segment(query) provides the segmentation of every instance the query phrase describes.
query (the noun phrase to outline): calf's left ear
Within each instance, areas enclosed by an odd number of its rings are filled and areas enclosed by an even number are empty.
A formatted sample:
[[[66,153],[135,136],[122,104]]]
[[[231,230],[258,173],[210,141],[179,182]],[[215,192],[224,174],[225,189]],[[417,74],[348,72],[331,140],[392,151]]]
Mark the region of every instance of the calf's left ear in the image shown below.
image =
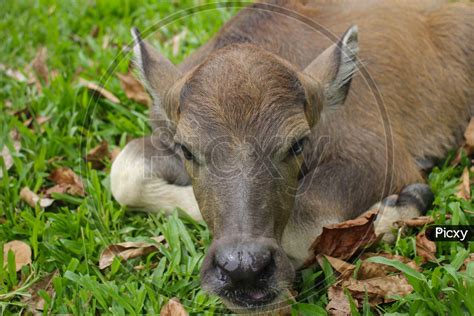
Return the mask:
[[[140,32],[136,28],[132,28],[131,31],[134,42],[133,46],[135,62],[144,84],[153,98],[154,103],[153,110],[156,115],[156,119],[166,121],[173,120],[174,116],[173,114],[178,104],[165,102],[165,97],[173,86],[178,82],[182,75],[176,66],[158,52],[150,45],[141,38]]]
[[[315,79],[322,89],[323,106],[326,108],[333,108],[344,103],[347,96],[352,78],[357,69],[358,39],[358,30],[357,26],[352,26],[345,32],[338,42],[328,48],[304,69],[304,73]]]

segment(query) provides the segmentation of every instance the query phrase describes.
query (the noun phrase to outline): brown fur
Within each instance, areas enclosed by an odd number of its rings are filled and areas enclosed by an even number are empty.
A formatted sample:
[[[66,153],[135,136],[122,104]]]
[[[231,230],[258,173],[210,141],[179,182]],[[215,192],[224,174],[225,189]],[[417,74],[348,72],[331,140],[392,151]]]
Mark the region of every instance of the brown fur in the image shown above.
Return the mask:
[[[217,292],[213,279],[213,259],[219,246],[241,240],[261,239],[278,253],[282,248],[296,265],[301,263],[311,242],[325,224],[352,218],[389,194],[397,193],[408,184],[423,181],[419,161],[435,161],[441,159],[462,140],[462,134],[474,110],[473,90],[474,60],[474,13],[472,5],[426,2],[415,4],[407,2],[305,1],[287,0],[249,6],[229,21],[216,36],[174,70],[168,64],[154,75],[149,69],[145,76],[159,106],[152,119],[157,122],[173,122],[170,132],[174,142],[184,145],[194,154],[196,160],[185,162],[201,212],[213,232],[215,240],[203,265],[203,282],[205,287]],[[345,103],[338,106],[329,106],[323,90],[336,68],[335,53],[321,55],[342,33],[355,23],[358,27],[361,70],[343,89]],[[290,145],[305,135],[310,136],[303,157],[286,157]],[[292,273],[283,255],[279,254],[276,282],[290,282]],[[175,81],[156,84],[161,79]],[[163,69],[174,73],[163,76]]]

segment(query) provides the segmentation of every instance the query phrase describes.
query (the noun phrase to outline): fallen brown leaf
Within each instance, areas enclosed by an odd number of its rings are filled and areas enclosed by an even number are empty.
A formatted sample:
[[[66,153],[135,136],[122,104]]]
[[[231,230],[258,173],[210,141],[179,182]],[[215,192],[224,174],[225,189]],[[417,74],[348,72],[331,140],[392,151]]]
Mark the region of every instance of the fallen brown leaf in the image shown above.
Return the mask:
[[[55,295],[55,291],[53,286],[52,281],[55,277],[59,275],[59,273],[56,269],[56,272],[50,273],[45,276],[40,280],[31,286],[28,290],[31,296],[24,299],[23,302],[27,304],[28,308],[31,313],[35,314],[44,310],[44,306],[46,302],[38,293],[40,290],[44,290],[52,299]]]
[[[188,314],[180,302],[178,298],[171,298],[166,305],[164,305],[160,312],[160,316],[187,316]]]
[[[17,70],[12,69],[7,67],[3,64],[0,64],[0,71],[3,72],[9,77],[19,82],[28,82],[28,78],[21,72]]]
[[[352,274],[356,267],[355,265],[346,262],[340,259],[325,255],[324,257],[327,259],[330,264],[337,272],[341,274],[341,278],[344,279],[349,278]],[[321,255],[318,255],[316,258],[320,266],[323,264]]]
[[[351,315],[350,310],[350,304],[348,299],[344,293],[344,289],[348,290],[357,308],[365,300],[366,294],[369,302],[372,306],[393,301],[391,296],[398,295],[403,296],[411,293],[413,289],[404,276],[395,268],[388,266],[365,261],[365,259],[375,256],[380,256],[400,261],[419,271],[419,268],[415,262],[407,258],[397,255],[370,253],[364,253],[361,257],[362,261],[357,272],[357,280],[352,277],[355,266],[339,259],[326,256],[326,258],[333,268],[341,274],[339,282],[329,288],[328,294],[329,302],[326,309],[330,315]],[[318,256],[318,260],[321,260],[322,256]]]
[[[40,127],[40,132],[42,132],[44,131],[42,127],[40,126],[43,124],[49,120],[50,120],[50,117],[46,116],[39,116],[35,117],[31,117],[24,121],[23,120],[23,125],[31,129],[32,130],[34,130],[34,126],[32,123],[36,122]]]
[[[108,144],[104,139],[101,143],[89,151],[85,158],[86,161],[91,163],[92,168],[95,169],[101,169],[105,166],[103,161],[107,158],[111,159],[111,154],[109,151]]]
[[[405,257],[395,255],[380,253],[364,253],[361,257],[362,261],[357,272],[357,279],[353,278],[352,276],[356,266],[339,259],[325,256],[328,261],[335,270],[341,274],[338,282],[329,288],[328,293],[329,302],[326,309],[330,315],[350,315],[350,304],[348,299],[344,292],[344,288],[348,290],[354,300],[356,307],[361,306],[367,294],[369,302],[372,306],[393,301],[391,296],[398,295],[403,296],[411,293],[413,289],[404,276],[395,268],[386,265],[368,262],[364,259],[376,256],[380,256],[400,261],[417,270],[419,269],[415,262]],[[322,256],[318,254],[317,259],[320,265],[322,265]]]
[[[416,270],[420,270],[419,266],[412,260],[402,256],[383,253],[372,253],[364,253],[361,257],[362,261],[357,272],[357,279],[361,280],[386,276],[390,274],[399,272],[396,268],[386,265],[364,261],[366,259],[375,256],[379,256],[400,261],[401,262],[406,264]],[[357,266],[340,259],[328,256],[324,256],[336,271],[341,274],[341,279],[346,279],[351,276]],[[319,265],[322,265],[322,256],[318,254],[317,258]]]
[[[47,84],[49,83],[49,73],[48,68],[46,63],[47,57],[47,51],[46,47],[40,47],[38,50],[36,55],[32,62],[32,67],[36,74],[38,78],[42,80]]]
[[[394,295],[405,296],[413,291],[413,287],[408,282],[406,278],[402,275],[391,275],[387,276],[362,280],[351,279],[345,280],[341,283],[342,288],[347,288],[351,294],[352,297],[362,303],[367,292],[368,300],[369,298],[369,303],[373,306],[383,303],[387,303],[395,300],[390,296],[396,296]]]
[[[134,265],[134,269],[138,271],[143,270],[148,267],[145,265],[140,265],[142,264],[135,266]],[[158,263],[155,262],[151,264],[150,263],[149,268],[153,269],[157,267]]]
[[[37,92],[41,94],[43,89],[43,87],[41,81],[35,71],[32,67],[32,64],[28,64],[24,69],[24,71],[27,77],[27,84],[30,85],[34,85],[36,88]]]
[[[157,249],[157,245],[153,243],[143,242],[122,242],[124,243],[113,244],[106,247],[102,252],[100,256],[99,263],[99,269],[105,269],[111,265],[115,257],[119,257],[123,260],[127,260],[151,253]],[[157,243],[161,243],[165,240],[163,236],[156,237],[151,237]]]
[[[326,308],[329,315],[340,316],[350,316],[351,314],[350,304],[348,299],[344,292],[343,288],[337,285],[332,285],[328,290],[328,296],[329,302]],[[354,303],[358,306],[357,301]]]
[[[307,260],[305,264],[307,266],[315,263],[317,254],[326,255],[341,259],[346,259],[351,257],[358,250],[371,244],[377,240],[374,230],[374,223],[379,209],[367,211],[355,219],[346,221],[341,223],[324,226],[322,232],[315,240],[311,246],[310,249],[314,255]]]
[[[423,227],[423,226],[435,223],[435,219],[431,216],[418,216],[420,217],[416,217],[409,219],[405,219],[395,222],[395,225],[399,227],[404,227],[402,226],[411,227]],[[445,214],[445,219],[449,219],[451,218],[451,214]]]
[[[52,80],[53,80],[57,78],[60,74],[61,73],[57,70],[51,70],[49,76],[51,81]]]
[[[105,50],[109,48],[110,41],[110,37],[108,35],[105,35],[103,36],[102,49]]]
[[[135,77],[130,71],[126,74],[117,74],[118,78],[120,79],[120,83],[125,93],[128,98],[137,102],[148,106],[151,104],[151,100],[148,94],[142,84]]]
[[[52,118],[48,116],[43,116],[39,115],[41,116],[37,116],[36,119],[35,119],[38,124],[41,125],[50,120]]]
[[[470,181],[469,170],[467,167],[465,167],[462,174],[461,178],[461,182],[458,187],[456,195],[461,198],[468,201],[471,199]]]
[[[63,161],[64,159],[64,157],[62,156],[55,156],[50,158],[46,161],[50,164],[56,162]]]
[[[51,206],[54,201],[53,199],[47,198],[41,198],[27,187],[25,187],[21,189],[20,194],[20,198],[32,207],[34,208],[37,204],[42,208],[46,208],[50,206]]]
[[[31,264],[31,258],[32,254],[31,249],[29,245],[22,241],[14,240],[7,243],[3,245],[3,253],[4,263],[6,265],[9,251],[13,252],[15,256],[16,272],[20,271],[22,267],[26,265]]]
[[[409,219],[404,219],[396,222],[396,225],[399,227],[405,226],[410,227],[422,227],[428,224],[430,224],[434,223],[434,218],[430,216],[421,216]]]
[[[436,246],[435,242],[429,240],[426,236],[425,231],[419,233],[416,237],[416,250],[418,255],[422,257],[425,261],[428,260],[435,260]]]
[[[94,96],[104,98],[114,103],[119,104],[120,100],[114,95],[110,92],[104,88],[90,81],[86,80],[82,78],[79,78],[79,83],[93,93]]]
[[[14,162],[13,160],[12,153],[7,147],[5,145],[0,153],[0,156],[4,159],[5,168],[7,171],[12,167]],[[21,143],[18,139],[13,142],[14,151],[15,150],[14,154],[18,153],[21,148]],[[0,168],[0,180],[3,176],[3,170],[4,169]]]
[[[402,256],[383,253],[364,253],[361,257],[363,260],[361,264],[357,273],[357,279],[362,280],[383,277],[395,273],[399,273],[399,271],[395,268],[387,265],[370,262],[367,262],[365,259],[375,256],[385,257],[385,258],[397,260],[418,271],[421,269],[413,260]]]
[[[474,253],[470,253],[468,257],[464,260],[463,264],[460,269],[461,272],[466,271],[467,267],[467,266],[469,263],[474,261]]]
[[[90,33],[91,37],[96,38],[98,36],[100,29],[98,25],[94,25],[91,30]]]
[[[52,195],[53,193],[66,194],[69,187],[66,185],[55,185],[43,191],[45,197],[52,197]]]
[[[60,167],[60,168],[53,170],[48,178],[49,179],[56,183],[57,187],[50,188],[47,192],[51,193],[52,192],[67,193],[73,195],[85,196],[84,186],[82,181],[76,173],[69,168],[65,167]]]

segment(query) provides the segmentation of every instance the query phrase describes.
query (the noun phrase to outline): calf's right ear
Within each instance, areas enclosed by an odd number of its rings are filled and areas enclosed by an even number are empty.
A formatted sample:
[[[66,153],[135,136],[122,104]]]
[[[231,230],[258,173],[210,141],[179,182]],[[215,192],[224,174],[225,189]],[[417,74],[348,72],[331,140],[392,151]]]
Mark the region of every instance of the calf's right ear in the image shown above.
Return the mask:
[[[143,82],[153,99],[154,103],[153,110],[155,114],[155,119],[167,121],[173,120],[174,115],[173,111],[179,104],[166,104],[171,102],[165,102],[165,98],[170,89],[174,86],[182,76],[178,68],[174,65],[166,58],[159,53],[149,44],[143,40],[138,29],[134,27],[131,30],[134,42],[133,47],[135,63]]]
[[[328,48],[307,66],[303,72],[316,80],[323,88],[322,94],[325,108],[333,108],[344,103],[349,90],[352,78],[357,69],[358,61],[357,62],[358,46],[358,28],[354,25],[347,30],[342,36],[339,41]]]

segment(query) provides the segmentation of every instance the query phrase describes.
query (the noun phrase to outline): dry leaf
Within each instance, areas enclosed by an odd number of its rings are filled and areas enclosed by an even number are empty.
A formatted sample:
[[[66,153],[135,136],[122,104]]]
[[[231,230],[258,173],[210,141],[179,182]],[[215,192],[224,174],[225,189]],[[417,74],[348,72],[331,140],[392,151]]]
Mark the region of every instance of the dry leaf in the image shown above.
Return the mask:
[[[23,302],[27,304],[29,311],[35,314],[39,311],[44,311],[45,299],[37,293],[41,290],[43,290],[52,298],[54,297],[55,293],[52,281],[55,277],[59,275],[59,273],[56,269],[56,271],[48,274],[39,281],[32,285],[28,290],[31,296],[24,299]]]
[[[423,227],[423,226],[435,223],[435,219],[431,216],[418,216],[420,217],[416,217],[409,219],[405,219],[395,222],[395,225],[399,227]],[[451,218],[451,214],[445,214],[445,219],[449,219]]]
[[[5,145],[0,153],[0,156],[3,158],[6,170],[8,171],[13,165],[14,161],[13,160],[12,154],[9,149]],[[17,140],[13,142],[13,146],[15,150],[14,154],[18,153],[21,148],[21,142]],[[4,169],[0,168],[0,180],[3,176],[3,170]]]
[[[152,263],[148,266],[140,264],[141,265],[134,266],[134,269],[138,271],[143,270],[148,267],[152,269],[153,269],[157,267],[158,263],[154,262],[155,263]]]
[[[36,119],[35,119],[38,124],[41,125],[50,120],[50,117],[48,116],[37,116]]]
[[[110,37],[108,35],[104,35],[103,37],[102,48],[103,50],[107,50],[109,46],[110,42]]]
[[[40,126],[51,119],[47,116],[38,116],[36,117],[31,117],[23,122],[23,125],[33,130],[33,124],[31,123],[35,122]],[[43,128],[41,126],[40,131],[43,132]]]
[[[143,86],[134,76],[130,71],[126,74],[117,74],[118,78],[119,76],[121,86],[125,93],[128,98],[137,102],[148,106],[151,104],[151,100],[148,94]]]
[[[348,299],[344,292],[343,288],[337,285],[332,285],[328,290],[328,296],[329,302],[326,308],[329,315],[340,316],[350,316],[351,314],[350,304]],[[358,306],[357,301],[354,303]]]
[[[31,249],[29,245],[22,241],[14,240],[7,243],[3,245],[3,252],[4,264],[7,264],[8,253],[11,249],[15,256],[16,272],[20,271],[22,267],[26,265],[31,264],[31,259],[32,253]]]
[[[3,64],[0,64],[0,71],[4,72],[6,75],[15,80],[19,82],[28,82],[28,78],[22,73],[20,71],[11,69],[7,67]]]
[[[61,73],[57,70],[54,70],[50,71],[50,79],[53,80],[57,78],[60,74]]]
[[[347,288],[351,294],[352,297],[362,303],[367,292],[369,303],[373,306],[383,303],[387,303],[395,300],[389,297],[396,295],[404,296],[409,294],[413,291],[413,287],[408,282],[406,278],[402,275],[391,275],[377,278],[373,278],[365,280],[357,280],[352,278],[347,280],[344,280],[341,285],[342,288]]]
[[[341,223],[324,226],[321,234],[316,239],[311,246],[310,249],[314,255],[313,257],[308,259],[305,264],[307,266],[315,262],[315,256],[322,254],[341,259],[345,259],[349,258],[358,250],[371,244],[377,240],[374,230],[374,221],[376,218],[378,211],[378,210],[370,210],[364,213],[355,219],[346,221]]]
[[[465,167],[462,174],[461,178],[461,182],[458,187],[456,195],[461,198],[468,201],[471,199],[470,181],[469,170],[467,167]]]
[[[88,81],[82,78],[79,78],[79,83],[83,86],[84,86],[88,89],[95,95],[93,96],[105,98],[110,101],[117,104],[121,101],[114,95],[110,92],[104,88],[100,86],[95,83]]]
[[[434,223],[434,218],[431,216],[420,216],[413,218],[409,219],[405,219],[395,222],[395,224],[399,227],[407,226],[408,227],[422,227],[426,225]]]
[[[326,308],[330,315],[350,315],[350,306],[349,301],[344,292],[344,288],[349,291],[357,307],[363,303],[366,294],[369,302],[372,306],[393,301],[390,297],[394,295],[398,295],[403,296],[411,293],[413,289],[406,279],[397,269],[385,265],[362,261],[357,274],[358,279],[354,279],[351,275],[355,268],[355,266],[339,259],[326,256],[332,267],[342,275],[342,277],[339,282],[330,287],[328,293],[329,303]],[[419,267],[410,259],[400,256],[387,254],[365,253],[362,257],[363,259],[375,256],[381,256],[400,261],[419,271]],[[319,261],[322,257],[318,256]],[[395,273],[395,275],[388,275]]]
[[[84,196],[85,194],[84,186],[82,181],[76,173],[69,168],[65,167],[60,168],[56,169],[52,172],[48,178],[49,179],[56,183],[59,187],[55,188],[54,187],[47,190],[54,192],[65,192],[69,194],[74,195]]]
[[[91,37],[96,38],[98,35],[100,30],[99,26],[95,25],[94,25],[91,30],[90,33]]]
[[[101,143],[89,151],[85,158],[86,161],[91,163],[92,168],[95,169],[101,169],[105,166],[103,161],[107,158],[111,159],[111,154],[108,148],[108,144],[104,139]]]
[[[407,265],[415,270],[419,271],[420,267],[412,260],[408,258],[402,256],[383,253],[364,253],[361,257],[361,259],[364,259],[361,264],[357,273],[357,279],[361,280],[382,277],[395,273],[399,273],[399,270],[393,267],[387,265],[376,263],[371,262],[367,262],[365,259],[376,256],[385,257],[385,258],[397,260]]]
[[[32,67],[36,74],[38,78],[42,80],[47,84],[49,83],[49,73],[48,68],[46,63],[47,57],[47,51],[46,47],[40,47],[35,57],[32,62]]]
[[[111,265],[113,261],[116,256],[122,258],[120,259],[126,260],[149,254],[157,249],[157,245],[153,243],[143,242],[125,242],[121,243],[110,245],[103,250],[100,256],[99,263],[99,268],[104,269]],[[161,243],[165,240],[163,236],[156,237],[151,237],[157,243]]]
[[[428,260],[435,260],[436,246],[435,242],[429,240],[426,236],[425,232],[420,232],[416,237],[416,250],[418,255],[422,257],[425,261]]]
[[[66,185],[56,185],[54,186],[49,188],[44,191],[44,196],[49,197],[51,197],[53,193],[66,194],[68,189],[68,186]]]
[[[468,257],[464,260],[463,264],[460,269],[461,272],[466,271],[467,267],[467,266],[469,263],[474,261],[474,253],[470,253]]]
[[[45,208],[51,206],[54,201],[53,199],[47,198],[41,198],[27,187],[25,187],[21,189],[20,194],[20,198],[32,207],[34,208],[38,203],[41,208]]]
[[[344,279],[349,278],[352,274],[355,269],[355,265],[346,262],[340,259],[325,255],[324,257],[327,259],[330,264],[337,272],[341,274],[341,278]],[[320,266],[323,264],[321,255],[318,255],[316,258]]]
[[[160,316],[187,316],[188,314],[180,302],[178,298],[171,298],[166,305],[164,305],[160,312]]]

